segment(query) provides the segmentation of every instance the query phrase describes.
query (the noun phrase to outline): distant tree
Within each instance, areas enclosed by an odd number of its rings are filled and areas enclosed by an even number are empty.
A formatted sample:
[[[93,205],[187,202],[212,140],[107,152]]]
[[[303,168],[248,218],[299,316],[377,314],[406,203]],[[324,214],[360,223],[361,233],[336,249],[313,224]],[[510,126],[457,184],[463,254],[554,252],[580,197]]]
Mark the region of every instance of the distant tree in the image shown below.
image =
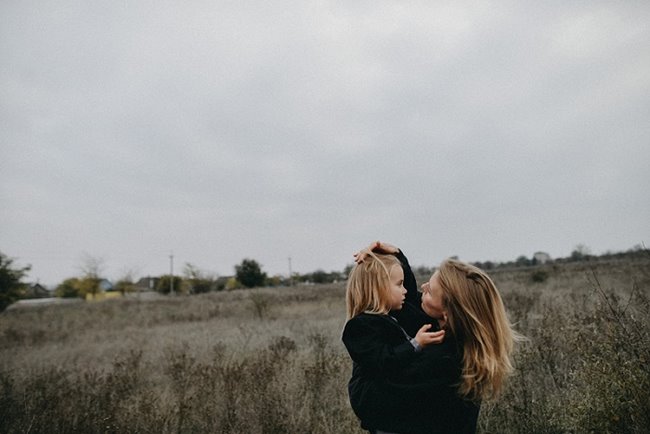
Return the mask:
[[[185,282],[189,288],[189,292],[194,294],[205,293],[210,292],[217,287],[211,279],[193,279]]]
[[[266,273],[262,272],[261,267],[257,261],[250,259],[244,259],[241,264],[235,266],[236,279],[244,286],[248,288],[257,287],[261,286],[265,283],[266,277]]]
[[[81,287],[79,278],[74,277],[65,280],[57,286],[55,290],[55,294],[57,297],[68,298],[81,297],[80,290]]]
[[[320,269],[311,273],[311,282],[316,283],[327,283],[331,281],[328,275],[324,270]]]
[[[180,276],[173,276],[173,280],[172,280],[172,276],[168,275],[163,275],[160,279],[157,284],[156,291],[163,294],[170,294],[172,287],[172,281],[173,281],[173,291],[175,295],[181,292],[182,280]]]
[[[122,274],[118,279],[114,286],[114,290],[118,291],[124,295],[124,294],[136,291],[135,281],[135,277],[138,273],[134,269],[125,269]]]
[[[515,262],[515,265],[520,267],[523,266],[527,266],[531,265],[531,260],[526,257],[525,255],[522,255],[518,257]]]
[[[548,278],[549,276],[547,271],[543,270],[536,270],[538,271],[534,271],[531,275],[531,280],[534,282],[538,283],[545,282]]]
[[[225,287],[226,290],[231,290],[238,289],[242,287],[242,284],[234,277],[230,277],[227,281]]]
[[[115,284],[114,289],[119,292],[123,294],[129,293],[135,291],[135,285],[131,276],[124,276],[118,280]]]
[[[82,278],[80,282],[80,294],[83,298],[88,294],[96,295],[99,290],[99,285],[101,281],[100,276],[104,268],[104,262],[103,258],[93,256],[87,253],[83,254],[82,262],[80,269],[82,273]]]
[[[277,287],[283,285],[283,284],[288,285],[289,283],[287,279],[280,275],[275,275],[273,276],[267,277],[266,282],[265,281],[266,286],[275,287]]]
[[[645,251],[647,250],[643,244],[637,244],[632,247],[633,248],[628,249],[628,252],[632,253]]]
[[[25,288],[25,284],[21,280],[31,268],[31,266],[19,267],[14,267],[13,264],[14,260],[0,252],[0,312],[4,311],[8,306],[19,298]]]
[[[434,271],[433,269],[423,265],[419,265],[421,266],[415,267],[413,271],[416,276],[429,278],[433,273]]]
[[[185,282],[188,287],[190,293],[205,293],[217,289],[216,278],[209,276],[191,263],[186,263],[184,269],[183,273],[185,277]]]
[[[88,294],[96,295],[100,290],[100,286],[101,279],[97,277],[89,276],[85,276],[79,280],[78,287],[79,291],[79,295],[83,298]]]
[[[581,261],[589,259],[589,258],[591,254],[591,250],[586,245],[582,244],[577,244],[579,245],[576,245],[570,256],[570,259],[574,261]]]
[[[619,255],[622,256],[639,257],[639,258],[643,257],[647,258],[650,254],[650,249],[646,248],[645,244],[641,243],[642,244],[637,244],[625,252],[620,252]]]
[[[349,274],[349,271],[347,274],[340,272],[336,271],[326,272],[321,269],[319,269],[313,272],[302,274],[294,273],[293,278],[293,282],[298,282],[316,284],[320,284],[336,282],[340,280],[346,280]],[[350,266],[350,270],[353,268]]]
[[[183,275],[184,275],[186,279],[201,279],[203,276],[203,272],[196,266],[190,263],[185,263],[183,270]]]
[[[474,262],[473,265],[485,271],[493,270],[496,266],[496,264],[490,261],[480,262],[479,260],[478,262]]]

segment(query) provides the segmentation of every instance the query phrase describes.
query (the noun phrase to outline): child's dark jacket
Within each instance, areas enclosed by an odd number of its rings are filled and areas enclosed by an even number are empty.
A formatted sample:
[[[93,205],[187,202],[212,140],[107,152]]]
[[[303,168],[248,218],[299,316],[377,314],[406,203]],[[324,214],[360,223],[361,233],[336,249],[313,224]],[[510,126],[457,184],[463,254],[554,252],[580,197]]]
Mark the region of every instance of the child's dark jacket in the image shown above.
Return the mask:
[[[382,381],[396,378],[401,370],[405,370],[409,363],[415,360],[417,353],[403,330],[394,319],[387,315],[371,314],[363,313],[347,321],[344,329],[342,339],[353,361],[352,377],[348,385],[348,389],[352,407],[362,423],[362,427],[367,429],[376,428],[376,422],[389,409],[391,414],[395,413],[391,407],[394,405],[392,397],[376,387],[376,381]]]

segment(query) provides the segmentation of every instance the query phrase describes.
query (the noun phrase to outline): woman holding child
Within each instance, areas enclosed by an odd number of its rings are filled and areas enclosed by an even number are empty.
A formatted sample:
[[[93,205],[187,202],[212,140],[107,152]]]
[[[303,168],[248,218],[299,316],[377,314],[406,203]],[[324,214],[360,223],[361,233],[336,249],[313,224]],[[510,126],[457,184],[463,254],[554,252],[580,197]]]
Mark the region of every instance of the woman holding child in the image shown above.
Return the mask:
[[[352,408],[361,421],[361,426],[372,433],[422,434],[427,433],[475,433],[481,400],[497,397],[505,380],[512,370],[511,353],[516,335],[508,321],[500,295],[489,276],[474,266],[455,260],[445,260],[418,293],[416,282],[407,259],[399,249],[389,244],[377,242],[355,255],[357,264],[350,274],[346,296],[348,320],[345,326],[342,339],[353,361],[353,373],[348,387]]]

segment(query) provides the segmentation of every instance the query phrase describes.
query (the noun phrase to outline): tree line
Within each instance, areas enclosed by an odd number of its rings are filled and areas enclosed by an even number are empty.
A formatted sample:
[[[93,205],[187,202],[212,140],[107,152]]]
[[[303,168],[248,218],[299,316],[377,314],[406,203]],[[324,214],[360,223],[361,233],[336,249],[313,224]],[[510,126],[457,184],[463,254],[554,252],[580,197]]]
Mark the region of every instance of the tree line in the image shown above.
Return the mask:
[[[153,290],[163,294],[195,294],[243,288],[288,286],[296,284],[317,284],[337,282],[346,278],[351,265],[343,272],[318,270],[303,274],[295,272],[289,277],[277,275],[271,276],[264,272],[259,262],[253,259],[247,258],[234,267],[235,274],[231,276],[220,276],[204,271],[190,263],[186,263],[181,275],[166,275],[144,278],[153,285],[145,287],[149,290]],[[86,298],[108,290],[119,292],[123,294],[132,293],[143,289],[134,278],[135,272],[129,271],[113,283],[102,277],[104,260],[85,254],[80,269],[80,275],[68,278],[58,284],[54,291],[55,296],[65,298]],[[28,291],[29,286],[24,280],[31,269],[30,265],[22,267],[16,265],[14,259],[0,252],[0,312],[17,300],[23,298],[30,298]]]
[[[347,265],[344,270],[327,272],[320,269],[306,274],[294,273],[290,276],[268,275],[256,260],[247,258],[234,267],[236,273],[232,276],[222,277],[208,273],[189,263],[185,264],[182,275],[165,275],[149,279],[154,285],[147,288],[163,294],[194,294],[243,288],[290,286],[296,284],[320,284],[331,283],[345,280],[352,268],[352,264]],[[101,277],[103,260],[86,255],[81,266],[81,276],[67,278],[57,286],[54,292],[57,297],[85,297],[107,290],[120,292],[124,294],[140,290],[132,272],[128,272],[114,283],[109,282]],[[0,252],[0,312],[16,300],[27,297],[27,284],[24,280],[32,266],[19,266],[14,263],[14,259]],[[546,263],[562,263],[582,261],[621,259],[643,255],[647,257],[649,250],[640,244],[623,252],[610,252],[600,255],[592,255],[589,248],[580,243],[568,257],[550,260]],[[535,266],[540,264],[535,255],[529,258],[521,254],[516,260],[504,262],[472,262],[478,267],[487,270]],[[429,276],[436,269],[432,267],[421,266],[413,268],[416,276]]]

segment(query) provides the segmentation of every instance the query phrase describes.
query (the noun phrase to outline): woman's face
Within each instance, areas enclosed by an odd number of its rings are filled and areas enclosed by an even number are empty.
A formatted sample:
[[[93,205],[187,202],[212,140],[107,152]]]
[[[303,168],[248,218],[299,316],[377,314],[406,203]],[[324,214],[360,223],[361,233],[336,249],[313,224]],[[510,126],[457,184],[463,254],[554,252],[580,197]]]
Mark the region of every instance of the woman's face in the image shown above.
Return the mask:
[[[390,306],[391,310],[399,310],[401,309],[405,299],[405,295],[407,292],[403,285],[404,281],[404,275],[401,266],[395,265],[390,269]]]
[[[430,317],[438,319],[443,319],[446,313],[446,309],[444,305],[444,301],[443,290],[440,283],[437,270],[431,277],[429,281],[425,282],[421,287],[422,291],[422,299],[421,306],[424,312]]]

